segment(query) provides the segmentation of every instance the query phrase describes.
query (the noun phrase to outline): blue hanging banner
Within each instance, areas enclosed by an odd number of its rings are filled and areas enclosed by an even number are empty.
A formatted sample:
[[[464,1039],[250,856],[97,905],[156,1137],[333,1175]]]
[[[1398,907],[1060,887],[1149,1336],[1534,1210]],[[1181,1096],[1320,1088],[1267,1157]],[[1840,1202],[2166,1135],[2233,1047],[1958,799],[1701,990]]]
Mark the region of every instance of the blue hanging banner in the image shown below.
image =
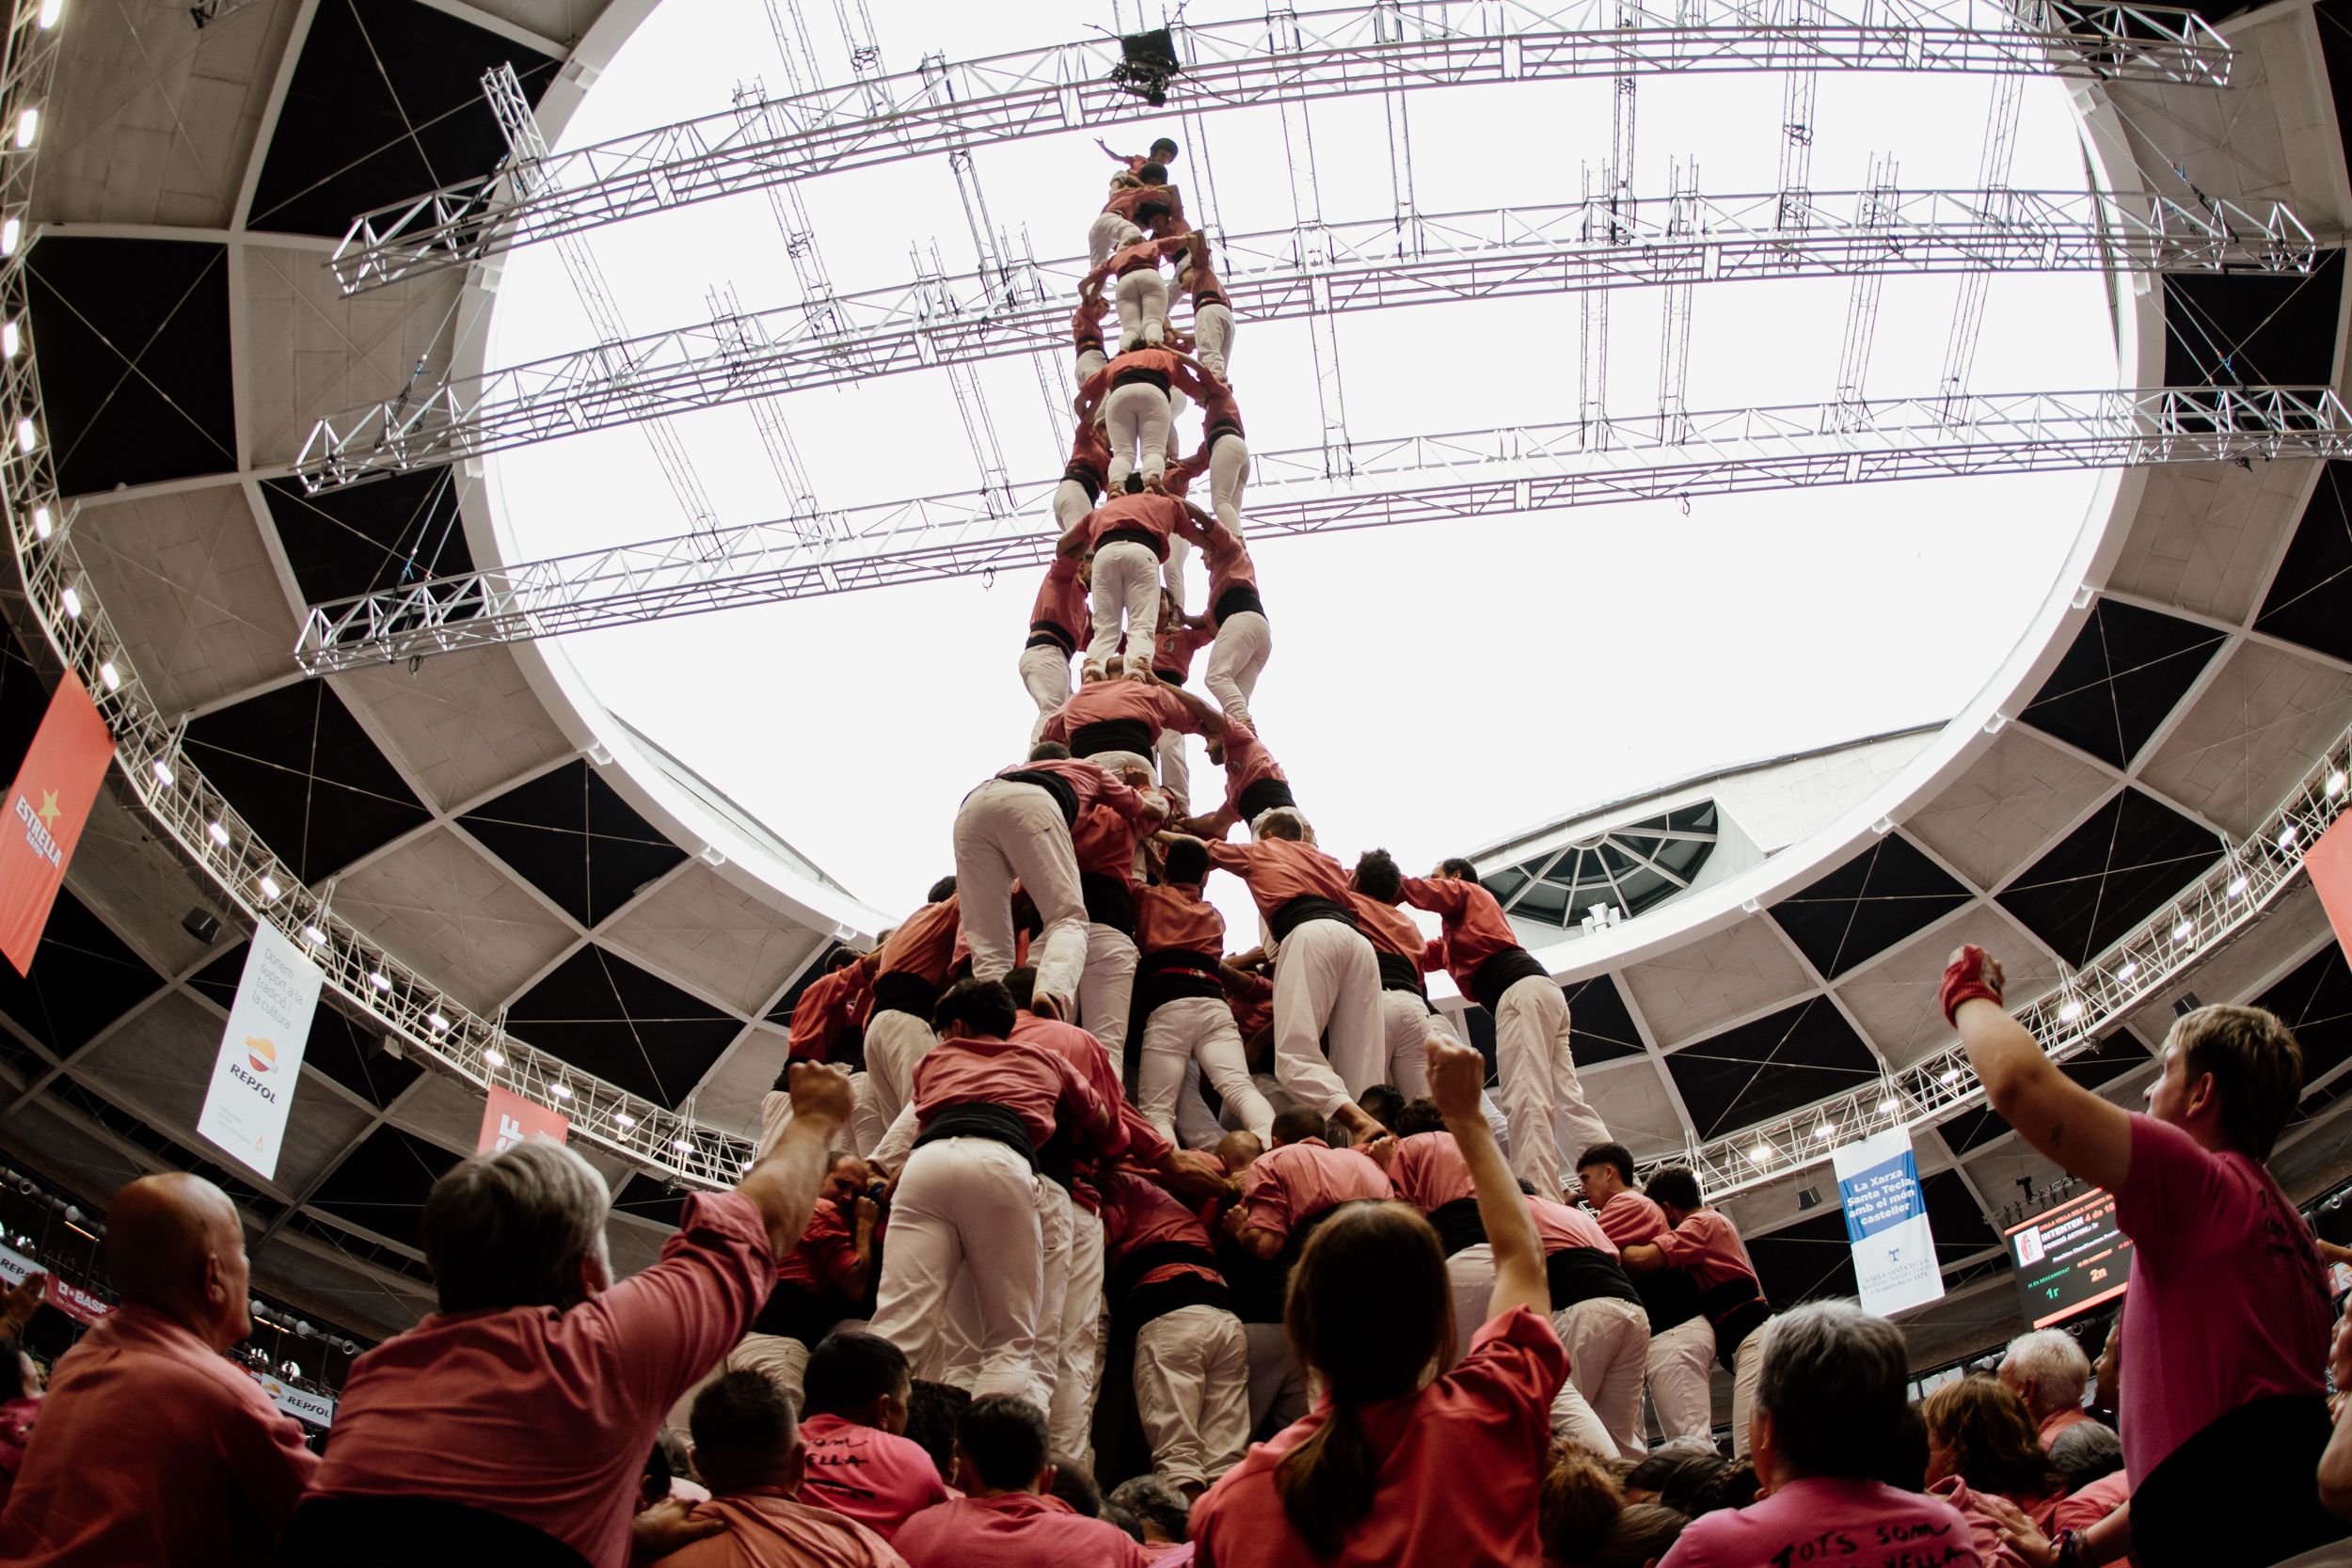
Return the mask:
[[[1909,1132],[1899,1129],[1836,1149],[1833,1155],[1864,1310],[1883,1316],[1941,1298],[1944,1290]]]

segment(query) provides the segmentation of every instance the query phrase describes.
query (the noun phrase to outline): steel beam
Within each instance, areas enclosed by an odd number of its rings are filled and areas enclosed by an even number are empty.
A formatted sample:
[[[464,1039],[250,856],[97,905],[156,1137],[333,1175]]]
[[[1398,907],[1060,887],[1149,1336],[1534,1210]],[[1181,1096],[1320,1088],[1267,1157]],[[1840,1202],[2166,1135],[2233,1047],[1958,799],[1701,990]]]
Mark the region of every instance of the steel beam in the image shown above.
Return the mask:
[[[1608,288],[1723,280],[2004,271],[2309,271],[2317,252],[2311,234],[2278,204],[2192,206],[2159,195],[2005,190],[1813,193],[1804,230],[1781,229],[1782,193],[1659,199],[1607,212],[1605,201],[1315,226],[1227,238],[1223,272],[1236,315],[1254,323],[1319,313]],[[699,324],[440,384],[319,420],[295,467],[310,490],[635,421],[982,356],[1067,350],[1069,305],[1086,263],[1074,259],[1038,265],[1035,288],[1016,293],[985,272],[831,297],[821,311],[803,303],[736,319],[724,328]]]
[[[2191,9],[2047,0],[2006,6],[1977,0],[1509,0],[1383,2],[1295,15],[1295,48],[1269,17],[1172,28],[1180,70],[1163,96],[1170,113],[1241,108],[1415,88],[1661,73],[1805,70],[1963,71],[2227,85],[2231,48]],[[780,131],[755,129],[736,108],[555,155],[532,195],[486,173],[360,215],[331,262],[346,292],[374,287],[600,225],[809,177],[1027,136],[1102,127],[1142,117],[1150,101],[1110,78],[1123,61],[1120,40],[1106,38],[861,79],[770,102]]]
[[[1321,447],[1255,454],[1247,516],[1253,537],[1470,518],[1622,501],[1899,480],[2196,462],[2352,456],[2352,417],[2329,389],[2251,388],[1971,396],[1947,414],[1944,397],[1692,413],[1665,430],[1654,416],[1356,443],[1351,482],[1327,480]],[[937,497],[620,546],[437,578],[311,608],[295,656],[312,675],[624,624],[1041,564],[1053,545],[1049,480],[1015,488],[1007,512],[992,497]]]

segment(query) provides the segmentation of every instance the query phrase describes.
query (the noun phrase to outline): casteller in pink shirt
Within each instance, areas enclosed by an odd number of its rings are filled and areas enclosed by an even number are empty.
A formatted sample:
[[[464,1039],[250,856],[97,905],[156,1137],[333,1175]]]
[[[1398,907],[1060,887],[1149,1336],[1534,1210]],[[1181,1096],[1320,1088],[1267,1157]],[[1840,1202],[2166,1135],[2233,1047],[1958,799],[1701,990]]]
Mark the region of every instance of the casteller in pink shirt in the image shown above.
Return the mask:
[[[892,1542],[911,1568],[1145,1568],[1146,1559],[1133,1539],[1115,1526],[1081,1515],[1057,1497],[1025,1492],[959,1498],[927,1509],[908,1520]]]
[[[2117,1221],[2135,1247],[2121,1319],[2122,1399],[2117,1423],[2133,1491],[2185,1441],[2217,1418],[2258,1399],[2321,1392],[2334,1315],[2309,1227],[2260,1163],[2234,1151],[2208,1151],[2179,1128],[2135,1112],[2132,1116],[2128,1177],[2117,1196]]]
[[[1967,1522],[1948,1502],[1873,1481],[1848,1478],[1802,1478],[1781,1485],[1771,1496],[1745,1509],[1708,1512],[1689,1524],[1661,1562],[1661,1568],[1983,1568]]]
[[[1250,1451],[1193,1506],[1190,1540],[1218,1568],[1359,1568],[1402,1564],[1469,1568],[1531,1568],[1544,1560],[1535,1520],[1549,1442],[1549,1404],[1569,1370],[1566,1351],[1547,1318],[1521,1306],[1486,1323],[1473,1337],[1469,1353],[1451,1370],[1411,1394],[1364,1406],[1359,1414],[1377,1461],[1377,1487],[1371,1511],[1349,1533],[1336,1557],[1315,1559],[1289,1523],[1276,1486],[1280,1461],[1330,1418],[1327,1398],[1306,1417]]]
[[[950,1498],[929,1452],[909,1438],[823,1413],[803,1419],[799,1429],[806,1458],[800,1500],[832,1510],[860,1523],[888,1541],[911,1514]]]
[[[1246,1226],[1265,1231],[1280,1242],[1287,1242],[1295,1228],[1341,1203],[1361,1199],[1390,1199],[1396,1196],[1389,1178],[1370,1157],[1355,1149],[1334,1150],[1320,1137],[1311,1137],[1268,1150],[1252,1164],[1243,1179],[1241,1200]]]
[[[721,1533],[696,1541],[656,1560],[659,1568],[906,1568],[902,1558],[875,1532],[839,1514],[798,1501],[776,1488],[754,1488],[716,1497],[695,1506],[694,1518],[719,1518],[726,1527]]]

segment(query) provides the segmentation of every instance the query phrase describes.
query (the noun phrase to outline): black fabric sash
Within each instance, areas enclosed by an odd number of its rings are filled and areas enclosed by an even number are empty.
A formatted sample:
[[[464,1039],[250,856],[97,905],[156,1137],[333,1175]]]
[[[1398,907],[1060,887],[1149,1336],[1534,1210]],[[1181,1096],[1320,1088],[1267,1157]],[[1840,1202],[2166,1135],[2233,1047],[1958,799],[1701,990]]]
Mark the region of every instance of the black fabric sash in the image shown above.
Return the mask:
[[[1451,1200],[1430,1212],[1427,1217],[1439,1237],[1443,1253],[1449,1258],[1470,1246],[1486,1243],[1488,1238],[1481,1220],[1475,1196]]]
[[[1637,1296],[1648,1314],[1653,1337],[1700,1316],[1698,1290],[1684,1271],[1669,1268],[1633,1277],[1632,1281]]]
[[[1253,612],[1263,616],[1263,605],[1256,587],[1246,582],[1231,585],[1212,607],[1211,616],[1213,624],[1220,626],[1229,617],[1245,612]]]
[[[1418,964],[1401,956],[1375,947],[1383,990],[1407,991],[1427,999]]]
[[[1247,825],[1265,811],[1279,807],[1295,807],[1296,803],[1286,779],[1267,776],[1254,781],[1244,788],[1234,800],[1234,808],[1243,824]]]
[[[831,1291],[820,1291],[798,1281],[780,1281],[774,1285],[763,1307],[751,1325],[752,1332],[793,1338],[812,1348],[823,1338],[833,1323],[849,1315],[846,1303]]]
[[[302,1500],[291,1517],[270,1561],[277,1568],[410,1568],[424,1562],[438,1568],[589,1568],[587,1558],[538,1529],[488,1511],[433,1497],[311,1497]]]
[[[1169,377],[1165,372],[1139,366],[1131,366],[1116,372],[1111,385],[1113,389],[1132,385],[1148,385],[1165,393],[1169,388]]]
[[[917,1017],[929,1025],[938,999],[938,988],[921,974],[907,970],[879,974],[873,984],[872,1012],[876,1014],[892,1011],[904,1012]]]
[[[1742,1340],[1772,1316],[1772,1309],[1755,1278],[1739,1276],[1699,1292],[1699,1305],[1715,1329],[1718,1362],[1727,1370],[1733,1370],[1734,1355]]]
[[[2315,1473],[2331,1431],[2323,1395],[2274,1396],[2251,1402],[2213,1420],[2185,1441],[2143,1479],[2131,1497],[2132,1558],[2143,1568],[2225,1568],[2271,1564],[2352,1534],[2352,1526],[2329,1513],[2319,1502]],[[2261,1498],[2256,1508],[2216,1507],[2218,1498]]]
[[[1473,999],[1491,1014],[1498,1010],[1501,998],[1512,984],[1529,977],[1549,977],[1548,973],[1524,948],[1514,946],[1501,950],[1486,960],[1472,975],[1470,985]]]
[[[1132,937],[1134,930],[1134,910],[1131,886],[1127,879],[1108,873],[1081,871],[1079,876],[1082,897],[1090,924],[1107,927]]]
[[[1062,477],[1067,481],[1080,483],[1088,492],[1089,503],[1100,499],[1104,480],[1104,473],[1094,465],[1073,463],[1067,467]]]
[[[1162,560],[1166,559],[1167,547],[1165,538],[1142,527],[1116,527],[1100,535],[1094,542],[1097,551],[1117,543],[1132,543],[1139,545],[1152,551]]]
[[[1130,1334],[1161,1317],[1191,1306],[1208,1306],[1238,1316],[1234,1292],[1219,1278],[1212,1278],[1194,1273],[1188,1273],[1149,1285],[1137,1287],[1124,1298],[1123,1310],[1114,1307]]]
[[[1318,920],[1334,921],[1344,925],[1352,930],[1359,929],[1353,909],[1318,895],[1303,895],[1289,900],[1272,912],[1267,923],[1278,942],[1286,939],[1302,925]]]
[[[1077,727],[1071,734],[1070,748],[1073,755],[1082,758],[1112,752],[1125,752],[1149,756],[1152,751],[1155,737],[1153,727],[1148,721],[1140,719],[1116,719],[1093,721]]]
[[[1010,1110],[992,1103],[951,1105],[923,1116],[914,1148],[954,1137],[976,1137],[999,1142],[1018,1151],[1035,1171],[1041,1169],[1039,1156],[1025,1124]]]
[[[1073,633],[1055,622],[1041,620],[1031,624],[1031,633],[1025,647],[1053,646],[1061,650],[1066,657],[1075,655],[1075,639]]]
[[[1573,1246],[1549,1254],[1545,1259],[1552,1310],[1557,1312],[1584,1300],[1602,1298],[1621,1299],[1640,1306],[1642,1298],[1616,1258],[1597,1248]]]
[[[1066,824],[1074,827],[1077,814],[1077,799],[1074,789],[1068,781],[1057,774],[1041,770],[1015,769],[997,775],[1002,781],[1031,784],[1043,789],[1057,806]]]
[[[1184,997],[1223,997],[1223,988],[1217,976],[1218,958],[1193,950],[1177,948],[1143,955],[1139,959],[1134,984],[1135,1011],[1147,1019],[1151,1011],[1165,1003]]]

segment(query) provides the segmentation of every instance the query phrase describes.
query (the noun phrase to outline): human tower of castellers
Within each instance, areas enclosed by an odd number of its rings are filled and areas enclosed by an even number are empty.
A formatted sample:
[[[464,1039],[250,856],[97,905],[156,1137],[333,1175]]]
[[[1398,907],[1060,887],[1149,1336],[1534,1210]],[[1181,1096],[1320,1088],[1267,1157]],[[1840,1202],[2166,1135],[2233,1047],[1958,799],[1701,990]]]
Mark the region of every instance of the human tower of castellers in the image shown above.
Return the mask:
[[[1396,1196],[1422,1208],[1440,1231],[1463,1344],[1485,1319],[1494,1275],[1467,1167],[1430,1098],[1429,1053],[1460,1047],[1422,980],[1439,968],[1493,1017],[1499,1081],[1481,1109],[1537,1211],[1572,1370],[1554,1401],[1554,1427],[1605,1454],[1643,1455],[1645,1385],[1668,1436],[1709,1432],[1708,1370],[1764,1308],[1739,1242],[1631,1278],[1617,1255],[1691,1217],[1631,1189],[1632,1165],[1579,1087],[1565,1000],[1462,858],[1413,878],[1379,848],[1346,865],[1325,848],[1250,713],[1273,641],[1241,508],[1250,461],[1232,371],[1235,322],[1205,233],[1188,227],[1164,139],[1120,165],[1088,237],[1090,262],[1073,318],[1078,433],[1052,504],[1060,531],[1031,611],[1019,671],[1037,709],[1025,756],[971,789],[953,823],[954,874],[863,957],[842,953],[796,1004],[789,1058],[858,1065],[850,1141],[761,1319],[722,1370],[759,1368],[799,1391],[812,1346],[859,1319],[904,1353],[915,1379],[1028,1400],[1047,1414],[1053,1452],[1088,1461],[1110,1342],[1132,1348],[1134,1406],[1160,1479],[1196,1497],[1265,1434],[1303,1414],[1309,1389],[1281,1325],[1285,1280],[1316,1220],[1353,1198]],[[1236,954],[1202,883],[1217,870],[1244,879],[1260,913],[1259,942]],[[1199,736],[1224,778],[1221,800],[1195,788],[1184,736]],[[763,1151],[789,1122],[788,1062],[768,1100]],[[1193,550],[1206,565],[1205,614],[1186,610]],[[1177,428],[1196,404],[1203,429],[1188,457]],[[1601,1213],[1561,1201],[1565,1168]],[[1170,321],[1170,267],[1190,330]],[[1439,917],[1434,942],[1400,905]],[[1204,646],[1206,699],[1187,687]],[[1205,473],[1209,510],[1190,496]]]

